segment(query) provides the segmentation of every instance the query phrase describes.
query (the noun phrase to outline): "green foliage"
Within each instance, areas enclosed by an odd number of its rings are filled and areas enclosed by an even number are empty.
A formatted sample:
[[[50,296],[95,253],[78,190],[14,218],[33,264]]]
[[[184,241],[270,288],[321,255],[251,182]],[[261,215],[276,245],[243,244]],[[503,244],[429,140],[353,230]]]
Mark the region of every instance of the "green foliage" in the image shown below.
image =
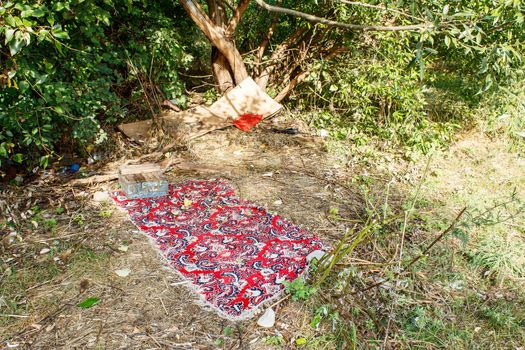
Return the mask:
[[[157,94],[181,104],[185,102],[184,86],[177,74],[178,69],[186,66],[192,59],[183,49],[172,4],[166,1],[150,2],[131,0],[80,1],[74,0],[33,2],[25,0],[5,1],[0,8],[0,13],[5,20],[0,23],[1,50],[0,83],[2,90],[0,97],[0,165],[7,160],[17,163],[46,166],[55,146],[59,142],[64,146],[99,144],[106,140],[104,125],[116,122],[128,114],[139,115],[147,112],[145,100],[152,91],[145,91],[144,81],[160,87]]]
[[[64,213],[65,209],[62,207],[57,207],[56,209],[55,207],[55,212],[56,214],[60,214]]]
[[[504,135],[508,136],[512,142],[512,146],[517,150],[523,150],[525,147],[525,118],[522,117],[525,115],[525,72],[523,69],[517,77],[510,82],[507,86],[503,86],[489,95],[481,104],[476,114],[487,116],[481,123],[484,130],[494,137],[498,137]]]
[[[96,297],[90,297],[86,299],[78,304],[77,306],[81,308],[87,309],[92,307],[100,302],[100,299]]]
[[[480,241],[473,250],[469,252],[471,256],[473,264],[486,269],[486,275],[495,275],[501,279],[508,277],[523,278],[525,275],[525,258],[523,253],[525,250],[525,243],[519,235],[506,232],[492,232],[492,234],[482,237]]]
[[[284,340],[282,336],[280,335],[270,335],[272,336],[268,336],[263,339],[264,342],[269,345],[280,346],[284,345]]]
[[[300,300],[307,300],[310,296],[316,292],[316,288],[308,285],[302,277],[299,277],[291,282],[285,281],[283,283],[285,287],[286,292],[292,295],[292,299],[295,301]]]
[[[350,32],[343,30],[332,30],[324,45],[334,42],[346,48],[341,60],[314,59],[308,68],[309,74],[294,96],[297,107],[306,120],[314,127],[328,130],[332,139],[346,140],[360,147],[370,143],[400,147],[409,158],[445,146],[459,127],[481,117],[475,110],[484,93],[505,89],[511,80],[523,85],[523,77],[519,78],[523,65],[524,40],[522,3],[518,1],[474,2],[425,1],[421,2],[387,1],[374,8],[354,3],[350,5],[339,2],[331,3],[333,16],[339,21],[360,24],[427,24],[427,29],[414,32]],[[324,6],[312,7],[304,3],[302,10],[324,16],[331,12]],[[497,95],[494,102],[503,97],[506,93]],[[290,3],[286,5],[295,8],[299,5]],[[519,88],[514,85],[511,94]]]
[[[479,314],[480,316],[488,321],[491,326],[497,329],[505,328],[514,331],[519,331],[525,324],[525,316],[522,309],[519,306],[515,307],[510,307],[506,303],[499,301],[501,302],[495,302],[490,305],[485,306],[480,309]]]

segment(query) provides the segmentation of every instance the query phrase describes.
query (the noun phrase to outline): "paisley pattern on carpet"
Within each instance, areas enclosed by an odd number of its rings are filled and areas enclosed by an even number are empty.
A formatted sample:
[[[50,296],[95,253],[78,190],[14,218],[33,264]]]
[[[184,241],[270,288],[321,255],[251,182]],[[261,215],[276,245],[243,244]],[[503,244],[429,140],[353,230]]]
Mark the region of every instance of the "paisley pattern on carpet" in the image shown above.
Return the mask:
[[[125,209],[136,226],[153,239],[170,266],[178,271],[189,282],[205,303],[217,310],[220,315],[232,319],[242,319],[250,316],[256,308],[264,302],[278,295],[284,288],[283,281],[293,281],[307,268],[307,255],[316,250],[326,250],[326,246],[318,239],[309,235],[291,222],[277,215],[270,214],[266,209],[236,196],[233,187],[224,180],[191,180],[180,184],[170,184],[168,195],[162,197],[130,200],[121,192],[115,192],[112,196],[117,205]]]

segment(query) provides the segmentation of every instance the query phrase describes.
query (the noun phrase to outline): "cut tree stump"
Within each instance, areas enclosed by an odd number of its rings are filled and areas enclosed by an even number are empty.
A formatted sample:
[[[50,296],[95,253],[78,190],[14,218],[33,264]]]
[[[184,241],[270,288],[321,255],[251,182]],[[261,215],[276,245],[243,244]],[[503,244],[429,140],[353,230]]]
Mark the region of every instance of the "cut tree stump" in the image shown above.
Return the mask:
[[[161,126],[166,132],[171,134],[177,141],[181,142],[198,137],[215,130],[231,126],[233,121],[242,115],[247,113],[264,116],[262,118],[267,118],[277,113],[283,107],[261,89],[251,78],[247,78],[234,88],[223,95],[222,97],[209,107],[200,106],[179,112],[172,111],[166,112],[158,119]],[[118,128],[128,137],[137,142],[146,142],[152,124],[152,120],[147,120],[133,123],[121,124]]]

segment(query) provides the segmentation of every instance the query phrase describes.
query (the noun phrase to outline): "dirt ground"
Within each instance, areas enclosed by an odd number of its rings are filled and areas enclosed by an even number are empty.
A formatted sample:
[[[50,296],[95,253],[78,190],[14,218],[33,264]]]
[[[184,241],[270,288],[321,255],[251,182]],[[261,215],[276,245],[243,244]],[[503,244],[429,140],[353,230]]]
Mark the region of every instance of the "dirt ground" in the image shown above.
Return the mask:
[[[2,276],[4,288],[21,287],[18,292],[0,299],[3,320],[0,324],[0,332],[5,341],[2,345],[11,348],[52,349],[59,348],[132,349],[161,348],[205,349],[266,349],[263,337],[279,334],[293,341],[294,331],[310,321],[301,303],[287,301],[276,304],[277,324],[273,329],[266,330],[255,325],[257,318],[243,322],[233,323],[201,308],[194,301],[194,297],[173,272],[163,266],[154,249],[127,218],[111,204],[98,204],[91,199],[94,192],[116,189],[116,181],[84,187],[71,187],[66,181],[49,177],[22,188],[10,188],[5,191],[9,215],[18,217],[22,231],[13,239],[4,238]],[[176,167],[166,175],[171,182],[192,178],[224,178],[231,181],[240,196],[262,204],[272,211],[281,214],[330,243],[339,238],[346,225],[332,222],[327,218],[328,211],[336,204],[349,213],[360,214],[359,203],[348,199],[353,197],[342,179],[348,176],[343,168],[323,150],[323,141],[317,137],[305,134],[295,136],[275,134],[268,130],[245,134],[231,129],[210,134],[191,143],[187,150],[169,155],[193,166],[182,171]],[[88,297],[97,297],[101,301],[90,309],[78,308],[77,304]],[[54,265],[57,271],[44,273],[51,277],[43,281],[34,265],[42,268],[46,264]],[[123,268],[131,269],[128,277],[119,277],[114,271]],[[56,218],[56,225],[48,224],[51,217]],[[59,216],[56,208],[66,208]],[[35,204],[40,215],[35,218]]]
[[[281,300],[273,304],[277,314],[276,326],[268,330],[256,325],[256,318],[234,324],[198,306],[193,295],[173,272],[165,268],[150,243],[121,212],[110,203],[96,203],[92,198],[95,192],[116,189],[116,181],[86,186],[71,186],[66,179],[53,175],[39,179],[22,188],[9,187],[4,190],[3,216],[15,218],[16,228],[2,234],[0,282],[0,348],[37,349],[274,349],[263,340],[268,336],[282,335],[286,348],[294,348],[295,339],[303,335],[312,317],[303,303]],[[405,190],[417,183],[425,164],[386,164],[387,171],[356,162],[346,162],[326,151],[324,141],[299,124],[291,123],[305,132],[295,136],[276,134],[263,127],[252,133],[245,133],[232,129],[215,132],[192,142],[186,149],[173,152],[168,156],[180,162],[167,175],[171,182],[192,178],[224,178],[231,181],[240,196],[262,204],[272,211],[283,215],[329,243],[334,243],[352,226],[351,222],[331,220],[328,214],[333,207],[337,207],[340,216],[350,219],[365,216],[368,197],[364,196],[355,180],[365,176],[375,180],[377,191],[384,191],[389,182],[390,201],[403,199]],[[444,184],[432,196],[448,195],[445,189],[463,185],[447,164],[445,157],[440,157],[434,173]],[[99,298],[99,303],[87,310],[76,305],[89,297]],[[450,152],[462,152],[465,148],[476,147],[463,140]],[[119,277],[114,270],[129,269],[129,276]],[[494,164],[504,172],[505,164],[494,159]],[[452,183],[443,182],[444,176]],[[126,159],[122,158],[111,166]]]

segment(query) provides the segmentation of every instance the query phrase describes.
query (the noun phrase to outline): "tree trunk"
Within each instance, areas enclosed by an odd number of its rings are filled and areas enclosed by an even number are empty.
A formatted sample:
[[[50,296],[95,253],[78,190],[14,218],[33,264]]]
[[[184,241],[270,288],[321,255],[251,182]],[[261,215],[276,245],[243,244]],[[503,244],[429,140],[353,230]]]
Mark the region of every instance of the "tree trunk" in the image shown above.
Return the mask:
[[[235,86],[233,74],[227,59],[217,48],[213,45],[211,55],[211,67],[214,78],[217,85],[218,91],[222,94],[230,90]]]
[[[233,82],[236,86],[238,84],[248,77],[248,73],[240,53],[237,49],[233,41],[226,36],[226,29],[227,28],[215,25],[202,9],[199,4],[191,0],[180,0],[181,4],[192,19],[211,42],[212,46],[216,47],[219,53],[223,55],[229,66],[227,71],[225,65],[221,63],[221,59],[219,55],[216,59],[217,66],[217,71],[221,77],[226,77],[226,70],[228,74],[233,75]],[[225,85],[228,83],[225,79]]]
[[[233,73],[228,60],[224,54],[220,52],[216,46],[212,46],[211,55],[211,66],[213,75],[217,84],[218,91],[222,94],[233,88],[235,86]],[[221,4],[216,0],[207,0],[208,6],[209,16],[214,25],[220,28],[224,29],[227,23],[227,19],[225,10],[222,4]]]

